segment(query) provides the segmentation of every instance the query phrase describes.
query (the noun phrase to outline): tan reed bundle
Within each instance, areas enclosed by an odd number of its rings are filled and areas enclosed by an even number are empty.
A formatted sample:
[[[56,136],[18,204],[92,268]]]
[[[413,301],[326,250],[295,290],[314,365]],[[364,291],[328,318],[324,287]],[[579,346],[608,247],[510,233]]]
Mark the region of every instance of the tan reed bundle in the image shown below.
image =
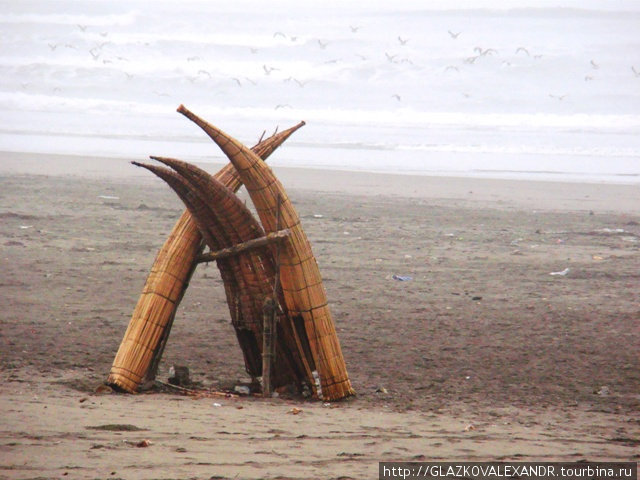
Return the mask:
[[[145,379],[153,379],[177,309],[196,264],[195,259],[202,249],[202,237],[189,211],[186,210],[175,225],[165,243],[156,256],[155,260],[113,363],[107,383],[118,388],[133,393]],[[265,159],[294,132],[305,123],[301,123],[289,129],[272,136],[253,147],[255,153]],[[223,184],[235,191],[242,185],[233,165],[228,164],[215,175]]]
[[[173,168],[177,173],[158,167],[140,164],[166,181],[176,192],[191,212],[209,247],[213,250],[218,250],[264,236],[264,232],[257,221],[238,197],[206,172],[192,165],[174,159],[151,157]],[[217,260],[226,287],[227,299],[234,327],[245,358],[245,363],[248,373],[255,377],[261,376],[262,363],[263,305],[266,298],[271,298],[274,292],[275,272],[271,251],[266,246]],[[283,331],[278,345],[274,368],[274,387],[290,384],[299,384],[304,377],[302,365],[290,335]],[[286,311],[281,313],[281,324],[285,326]]]
[[[285,302],[292,322],[291,329],[295,332],[298,349],[303,355],[307,377],[317,396],[329,400],[340,399],[355,393],[351,385],[317,264],[308,240],[301,226],[298,215],[281,184],[267,165],[247,147],[212,125],[201,119],[181,105],[178,110],[201,127],[220,147],[237,170],[250,195],[266,232],[274,232],[277,228],[277,211],[281,208],[281,227],[291,230],[291,236],[284,242],[280,254],[280,276]]]

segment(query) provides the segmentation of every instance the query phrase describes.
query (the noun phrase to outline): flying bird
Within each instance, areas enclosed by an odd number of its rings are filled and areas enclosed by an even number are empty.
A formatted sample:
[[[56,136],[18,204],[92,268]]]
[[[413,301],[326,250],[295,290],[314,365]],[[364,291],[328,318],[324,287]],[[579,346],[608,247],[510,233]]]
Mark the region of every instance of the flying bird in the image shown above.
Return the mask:
[[[457,39],[458,37],[462,32],[455,33],[450,30],[448,30],[448,32],[452,39]]]
[[[87,26],[88,25],[83,25],[77,24],[77,26],[80,30],[84,32],[85,30],[86,32]]]
[[[451,65],[450,65],[445,68],[445,72],[449,70],[452,70],[459,71],[458,67]]]
[[[404,39],[400,36],[397,37],[399,43],[403,46],[405,46],[409,40],[408,39]]]
[[[597,64],[596,64],[594,60],[591,60],[590,62],[593,69],[597,69],[596,70],[600,68],[601,67]]]
[[[530,56],[530,54],[528,50],[524,47],[518,47],[515,52],[516,55],[521,51],[525,53],[528,56]]]
[[[493,54],[494,53],[498,54],[497,50],[496,50],[492,48],[482,49],[481,47],[477,47],[473,50],[478,53],[479,53],[480,56],[484,56]]]
[[[385,55],[388,61],[392,63],[394,62],[394,58],[398,55],[390,55],[389,53],[385,52]]]
[[[350,29],[352,33],[357,33],[358,31],[361,27],[359,26],[351,26],[350,24]]]
[[[552,98],[556,99],[560,101],[561,101],[567,96],[566,94],[562,95],[557,95],[549,94],[549,97]]]
[[[323,42],[322,40],[318,39],[317,41],[321,49],[325,49],[327,47],[328,43],[329,42]]]
[[[198,75],[202,75],[201,74],[209,76],[209,78],[213,78],[212,77],[211,73],[205,70],[202,69],[197,72]]]
[[[293,108],[288,104],[279,104],[275,106],[275,108],[276,110],[284,108]]]
[[[52,52],[53,51],[58,47],[58,44],[54,44],[48,43],[49,48],[50,48]]]
[[[636,66],[631,66],[631,70],[632,70],[635,76],[636,77],[640,77],[640,71],[639,71],[634,67]]]
[[[401,100],[401,98],[399,94],[394,94],[390,97],[397,99],[396,100],[400,102]]]
[[[274,33],[273,37],[276,38],[280,36],[286,39],[286,35],[283,33],[278,31]]]
[[[270,67],[266,65],[263,65],[263,69],[265,73],[265,75],[270,75],[272,71],[275,71],[280,70],[274,67]]]

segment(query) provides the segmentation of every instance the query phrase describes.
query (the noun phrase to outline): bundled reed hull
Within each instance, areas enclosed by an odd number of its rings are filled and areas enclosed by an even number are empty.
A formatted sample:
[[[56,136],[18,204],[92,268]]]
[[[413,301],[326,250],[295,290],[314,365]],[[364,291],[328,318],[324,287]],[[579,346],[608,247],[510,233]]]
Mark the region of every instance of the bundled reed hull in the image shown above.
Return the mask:
[[[133,393],[148,376],[153,361],[158,361],[162,346],[168,335],[176,310],[185,291],[194,268],[197,255],[201,252],[202,237],[190,213],[187,209],[177,222],[156,257],[140,297],[114,360],[107,383],[123,390]],[[265,159],[295,131],[304,124],[301,124],[272,136],[252,148],[255,153]],[[217,179],[233,191],[237,191],[242,183],[233,165],[229,164],[221,169],[216,175]],[[151,372],[152,379],[156,372]]]
[[[308,379],[317,395],[327,400],[335,400],[354,394],[349,378],[317,264],[306,236],[301,226],[299,218],[284,189],[269,167],[249,149],[217,128],[209,124],[182,106],[178,110],[197,124],[217,143],[237,170],[250,195],[266,231],[271,233],[277,229],[277,211],[281,208],[281,227],[291,230],[291,236],[283,244],[280,255],[280,275],[284,298],[292,323],[291,328],[295,333],[298,350],[302,352]],[[316,374],[319,378],[319,388],[316,388]]]
[[[263,230],[244,204],[229,190],[204,171],[196,167],[173,159],[155,158],[175,169],[177,173],[160,167],[138,164],[148,169],[167,182],[183,201],[193,216],[200,231],[211,249],[216,250],[264,236]],[[265,300],[273,295],[275,278],[272,254],[266,247],[217,260],[224,282],[233,324],[244,355],[247,372],[254,377],[261,376],[263,323],[262,308]],[[277,352],[274,375],[274,387],[300,383],[302,375],[296,361],[296,350],[292,351],[283,337]]]

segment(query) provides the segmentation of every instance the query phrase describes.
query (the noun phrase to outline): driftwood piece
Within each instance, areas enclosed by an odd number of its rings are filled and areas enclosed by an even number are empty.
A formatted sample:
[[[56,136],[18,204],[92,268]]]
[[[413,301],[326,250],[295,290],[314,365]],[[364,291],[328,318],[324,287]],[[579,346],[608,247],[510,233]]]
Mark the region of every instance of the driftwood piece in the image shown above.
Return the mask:
[[[267,246],[283,240],[291,235],[290,230],[285,229],[270,233],[264,236],[246,241],[231,247],[225,248],[212,252],[204,253],[195,258],[198,263],[209,262],[226,258],[254,249]]]

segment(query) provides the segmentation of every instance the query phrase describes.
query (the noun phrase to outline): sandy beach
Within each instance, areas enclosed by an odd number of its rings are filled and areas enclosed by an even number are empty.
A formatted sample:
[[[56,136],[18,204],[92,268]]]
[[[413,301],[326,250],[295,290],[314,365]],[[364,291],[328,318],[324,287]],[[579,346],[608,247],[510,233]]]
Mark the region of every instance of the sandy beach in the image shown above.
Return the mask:
[[[153,259],[184,207],[170,189],[149,173],[120,159],[0,153],[0,413],[0,478],[231,478],[376,478],[379,461],[482,460],[638,460],[640,440],[640,302],[640,187],[634,185],[563,183],[376,174],[285,168],[275,169],[298,210],[320,266],[351,380],[358,396],[333,404],[287,398],[266,400],[250,397],[187,397],[174,392],[127,395],[94,391],[106,378]],[[214,264],[198,268],[177,315],[158,376],[165,382],[172,364],[186,365],[202,388],[226,390],[246,376],[229,317],[219,274]],[[220,166],[207,164],[205,168],[214,173]]]

